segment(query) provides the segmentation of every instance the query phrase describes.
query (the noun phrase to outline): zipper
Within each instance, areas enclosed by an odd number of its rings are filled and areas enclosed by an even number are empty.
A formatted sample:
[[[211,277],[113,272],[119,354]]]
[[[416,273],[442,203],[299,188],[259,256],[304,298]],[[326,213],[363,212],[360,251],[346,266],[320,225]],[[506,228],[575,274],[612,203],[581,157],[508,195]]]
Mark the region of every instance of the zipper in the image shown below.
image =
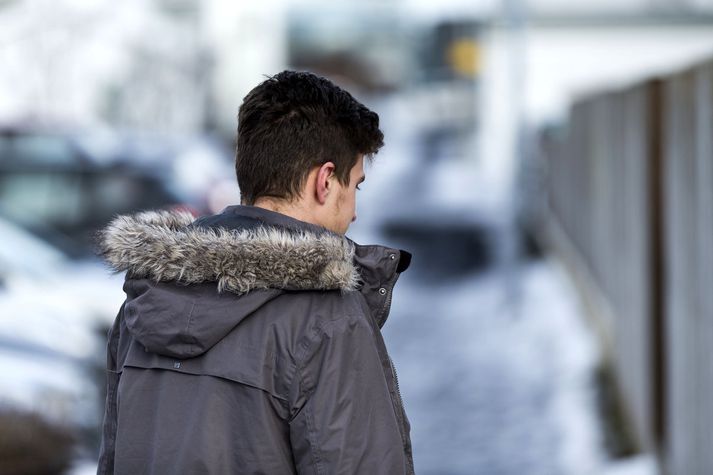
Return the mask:
[[[390,364],[397,394],[398,398],[398,402],[403,411],[403,401],[401,393],[400,388],[398,377],[394,363],[391,357],[387,354]],[[380,320],[382,320],[385,313],[390,307],[392,302],[395,279],[393,283],[388,287],[387,298],[381,311]],[[398,278],[398,274],[396,274],[396,278]],[[381,323],[383,326],[383,321]]]
[[[411,450],[408,431],[407,432],[406,415],[397,372],[393,361],[387,351],[387,356],[389,360],[395,387],[397,409],[402,413],[397,415],[397,419],[400,419],[401,429],[408,468],[408,474],[414,474],[413,457]],[[388,295],[381,312],[382,317],[390,307],[392,300],[395,279],[388,289]],[[380,326],[384,324],[383,320]]]
[[[396,392],[396,403],[401,414],[396,417],[401,420],[401,426],[402,438],[404,442],[404,448],[409,471],[407,472],[410,474],[414,474],[413,460],[410,445],[410,443],[407,444],[409,437],[406,425],[406,416],[397,373],[394,363],[390,355],[387,355],[394,380]]]
[[[395,365],[391,357],[389,356],[388,355],[390,363],[392,372],[394,378],[396,391],[397,393],[399,405],[403,408],[403,401],[400,389],[398,376],[396,370]]]
[[[401,414],[397,415],[397,419],[400,419],[401,430],[408,467],[408,474],[415,474],[414,469],[412,455],[410,447],[410,443],[407,444],[409,437],[406,426],[406,416],[397,373],[394,362],[387,351],[387,357],[389,361],[396,391],[396,404]],[[383,327],[386,318],[386,314],[389,310],[392,303],[393,295],[393,290],[400,273],[396,273],[389,285],[383,286],[387,291],[387,296],[378,318],[377,321],[379,328]]]

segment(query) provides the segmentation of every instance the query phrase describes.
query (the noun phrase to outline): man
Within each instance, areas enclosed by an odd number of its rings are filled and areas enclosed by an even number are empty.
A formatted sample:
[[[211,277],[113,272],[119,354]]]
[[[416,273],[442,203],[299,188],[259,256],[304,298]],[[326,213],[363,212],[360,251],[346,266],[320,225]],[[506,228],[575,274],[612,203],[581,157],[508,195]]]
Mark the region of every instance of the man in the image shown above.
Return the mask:
[[[328,80],[306,73],[286,71],[264,81],[247,95],[239,111],[236,169],[243,206],[232,206],[217,215],[192,220],[190,215],[174,212],[150,212],[117,218],[101,233],[102,253],[115,270],[128,272],[124,287],[127,297],[110,332],[108,347],[108,392],[98,473],[325,474],[390,474],[413,473],[409,428],[393,367],[379,332],[389,313],[393,284],[410,263],[409,253],[377,246],[357,246],[343,235],[355,218],[356,190],[364,178],[363,162],[377,152],[384,142],[377,115]]]

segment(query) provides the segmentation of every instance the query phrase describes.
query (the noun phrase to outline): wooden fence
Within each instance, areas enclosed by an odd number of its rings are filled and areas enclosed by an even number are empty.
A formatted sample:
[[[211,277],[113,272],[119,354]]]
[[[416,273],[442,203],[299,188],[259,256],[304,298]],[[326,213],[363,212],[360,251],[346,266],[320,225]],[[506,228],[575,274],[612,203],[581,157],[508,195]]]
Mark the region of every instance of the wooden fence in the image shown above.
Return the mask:
[[[626,89],[596,94],[574,103],[565,132],[557,140],[550,138],[542,141],[548,172],[548,221],[562,239],[552,241],[575,255],[576,266],[586,276],[591,292],[603,296],[607,309],[602,324],[621,392],[641,448],[658,453],[664,472],[676,475],[713,474],[713,60],[671,76],[649,80]]]

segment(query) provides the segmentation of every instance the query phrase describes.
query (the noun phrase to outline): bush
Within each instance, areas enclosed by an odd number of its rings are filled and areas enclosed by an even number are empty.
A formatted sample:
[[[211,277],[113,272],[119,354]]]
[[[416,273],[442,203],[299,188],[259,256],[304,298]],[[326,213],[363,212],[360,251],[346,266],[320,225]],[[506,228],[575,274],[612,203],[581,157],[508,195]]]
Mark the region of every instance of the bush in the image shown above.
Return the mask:
[[[37,414],[0,408],[0,473],[4,475],[43,475],[60,474],[66,471],[72,462],[75,437],[69,429],[50,423]]]

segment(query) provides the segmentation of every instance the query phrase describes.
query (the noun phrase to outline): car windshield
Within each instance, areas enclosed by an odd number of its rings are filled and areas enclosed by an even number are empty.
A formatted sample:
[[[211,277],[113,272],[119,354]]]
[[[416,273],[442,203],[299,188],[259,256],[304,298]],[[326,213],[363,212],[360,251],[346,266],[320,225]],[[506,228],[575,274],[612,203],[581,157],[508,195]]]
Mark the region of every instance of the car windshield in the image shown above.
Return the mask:
[[[0,164],[47,164],[55,166],[60,165],[67,165],[75,163],[77,160],[76,154],[66,140],[59,136],[36,134],[30,135],[10,135],[0,136]]]

